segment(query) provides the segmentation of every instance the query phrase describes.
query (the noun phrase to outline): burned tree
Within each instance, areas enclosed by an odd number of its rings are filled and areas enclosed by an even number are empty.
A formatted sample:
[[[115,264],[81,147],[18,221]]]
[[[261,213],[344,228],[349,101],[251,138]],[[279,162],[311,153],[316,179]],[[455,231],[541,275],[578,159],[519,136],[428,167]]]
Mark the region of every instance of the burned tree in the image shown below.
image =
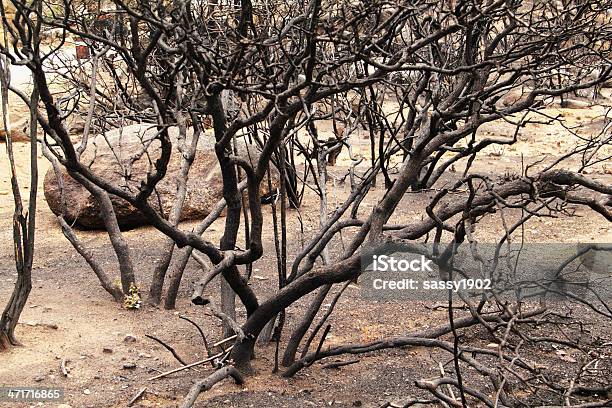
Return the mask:
[[[290,336],[283,360],[288,376],[326,356],[419,345],[441,349],[454,355],[456,377],[416,384],[452,406],[461,406],[438,391],[444,385],[460,389],[463,404],[468,397],[492,407],[498,404],[478,390],[463,386],[460,367],[468,365],[490,379],[500,402],[507,406],[512,402],[504,387],[508,377],[467,354],[492,355],[488,351],[459,344],[458,330],[482,324],[495,339],[504,340],[530,318],[545,313],[543,308],[527,310],[486,297],[476,304],[466,301],[471,316],[455,319],[450,306],[449,324],[389,340],[322,350],[326,329],[314,354],[307,351],[332,311],[320,319],[297,360],[297,351],[333,286],[357,279],[361,272],[361,258],[379,243],[433,241],[437,249],[433,256],[443,265],[460,244],[476,247],[474,232],[482,221],[500,217],[504,225],[502,243],[533,217],[545,213],[570,216],[569,206],[582,206],[610,221],[610,185],[587,176],[585,169],[609,159],[610,128],[588,138],[580,137],[579,145],[556,161],[527,164],[520,173],[496,180],[472,170],[473,163],[490,147],[516,144],[520,130],[530,123],[560,121],[542,109],[567,94],[605,84],[612,75],[609,63],[612,22],[607,12],[609,1],[570,2],[561,6],[547,2],[503,0],[482,1],[330,2],[249,2],[225,4],[194,2],[112,2],[111,7],[83,12],[76,3],[67,2],[43,12],[38,4],[13,0],[21,19],[79,37],[89,48],[92,60],[68,71],[47,62],[51,54],[36,52],[27,28],[11,30],[13,45],[2,52],[15,63],[24,63],[31,71],[44,108],[37,115],[50,153],[73,179],[94,191],[132,206],[168,238],[150,290],[151,304],[160,303],[167,269],[171,271],[165,306],[173,308],[185,265],[192,254],[211,261],[193,298],[204,304],[207,283],[220,276],[232,290],[224,292],[222,312],[234,324],[233,292],[247,312],[230,359],[242,372],[250,372],[256,341],[266,326],[277,344],[282,340],[285,309],[317,290],[309,309]],[[148,162],[147,173],[127,189],[94,170],[80,158],[90,131],[100,132],[134,123],[148,123],[154,130],[155,152],[143,143]],[[210,126],[223,195],[199,226],[188,232],[179,223],[198,140]],[[262,187],[271,186],[270,173],[280,172],[279,205],[274,207],[278,288],[263,302],[247,281],[251,274],[242,272],[269,250],[263,241]],[[319,227],[291,261],[287,253],[287,197],[300,198],[295,179],[305,188],[312,188],[320,199]],[[349,149],[351,190],[332,213],[327,207],[327,167],[341,147]],[[167,175],[173,149],[182,152],[176,199],[169,213],[156,203],[156,189]],[[434,188],[422,220],[399,224],[396,215],[407,193]],[[353,155],[350,136],[361,129],[366,130],[371,159],[365,168],[355,169],[360,159]],[[75,148],[65,124],[72,111],[86,113],[85,134]],[[503,122],[514,128],[514,135],[485,137],[478,131],[486,124]],[[59,101],[48,88],[52,78],[69,82],[77,92]],[[203,234],[225,209],[224,233],[219,243],[213,243]],[[500,365],[512,362],[533,376],[538,369],[499,350]],[[515,225],[507,225],[503,215],[512,208],[526,212]],[[340,254],[328,252],[329,244],[343,232],[346,242]],[[334,136],[330,139],[320,135],[323,121],[333,120]],[[112,13],[115,23],[100,28],[92,22]],[[239,155],[239,145],[257,145],[257,154]],[[384,182],[384,194],[375,195],[374,185],[378,175]],[[576,390],[560,390],[545,378],[545,386],[567,396]],[[244,221],[245,248],[238,248],[240,229]],[[362,206],[365,197],[376,197],[373,209]],[[451,180],[442,177],[457,166],[462,170]],[[494,305],[495,313],[483,313],[484,305]],[[437,338],[452,333],[455,343]],[[578,166],[569,162],[580,156]]]
[[[30,159],[29,197],[25,209],[21,189],[19,184],[13,145],[12,129],[9,117],[9,92],[11,73],[11,66],[5,55],[0,55],[0,82],[1,88],[2,122],[10,171],[11,187],[14,203],[14,209],[12,222],[13,236],[14,260],[17,273],[17,277],[12,294],[7,303],[0,319],[0,350],[21,344],[15,336],[15,329],[26,303],[32,287],[32,279],[31,275],[33,262],[36,219],[36,201],[38,188],[37,137],[37,116],[38,93],[35,86],[29,99],[30,113],[29,123]],[[3,23],[4,39],[4,47],[8,44],[6,33],[6,28]],[[36,30],[32,33],[35,40],[40,30]]]

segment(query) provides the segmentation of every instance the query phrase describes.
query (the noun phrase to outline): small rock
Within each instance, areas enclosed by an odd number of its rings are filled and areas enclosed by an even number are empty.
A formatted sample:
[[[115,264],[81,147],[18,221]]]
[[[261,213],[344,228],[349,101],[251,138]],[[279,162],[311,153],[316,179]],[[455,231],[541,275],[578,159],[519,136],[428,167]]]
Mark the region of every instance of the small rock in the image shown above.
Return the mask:
[[[113,349],[108,347],[104,347],[102,351],[103,351],[103,353],[109,354],[113,353]]]
[[[132,362],[128,362],[123,364],[123,369],[134,369],[136,368],[136,364]]]
[[[153,357],[149,354],[141,352],[142,353],[139,353],[138,357],[141,358],[149,358]]]
[[[40,382],[44,380],[45,378],[45,376],[43,375],[39,375],[35,377],[34,376],[34,381],[36,382]]]
[[[132,343],[137,341],[137,338],[134,336],[129,334],[125,336],[123,340],[126,343]]]
[[[83,392],[85,395],[90,395],[91,393],[92,392],[88,389],[84,389]]]

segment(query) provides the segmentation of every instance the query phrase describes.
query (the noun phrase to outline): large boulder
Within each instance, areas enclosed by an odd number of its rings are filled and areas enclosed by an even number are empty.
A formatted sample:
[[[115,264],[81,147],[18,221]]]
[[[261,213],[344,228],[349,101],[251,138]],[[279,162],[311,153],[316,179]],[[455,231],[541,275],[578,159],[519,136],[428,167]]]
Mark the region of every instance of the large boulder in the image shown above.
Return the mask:
[[[102,176],[108,181],[134,194],[160,154],[160,142],[154,139],[156,128],[151,125],[132,125],[91,138],[81,158],[81,162],[89,166],[95,174]],[[202,219],[210,213],[213,207],[222,197],[222,182],[220,169],[214,150],[214,140],[210,135],[202,134],[200,139],[193,164],[189,173],[186,196],[180,220]],[[63,214],[67,221],[85,229],[104,229],[103,221],[99,215],[99,207],[94,197],[62,168],[62,174],[66,207]],[[156,186],[155,191],[149,199],[149,203],[167,218],[175,201],[177,190],[177,178],[180,172],[180,165],[182,156],[177,147],[178,130],[170,127],[169,132],[174,144],[166,175]],[[123,229],[131,228],[148,224],[146,217],[139,211],[124,200],[111,194],[112,201],[119,225]],[[52,168],[45,174],[44,185],[44,192],[47,203],[54,214],[62,215],[61,193],[57,178]],[[260,152],[252,145],[239,141],[237,145],[239,155],[255,163]],[[279,179],[278,172],[273,170],[273,189],[277,188]],[[267,182],[262,182],[261,195],[268,195]]]
[[[17,121],[11,118],[11,125],[10,134],[12,142],[29,142],[30,139],[28,134],[29,130],[29,121],[27,117],[18,117]],[[6,132],[4,129],[0,129],[0,142],[6,142]]]

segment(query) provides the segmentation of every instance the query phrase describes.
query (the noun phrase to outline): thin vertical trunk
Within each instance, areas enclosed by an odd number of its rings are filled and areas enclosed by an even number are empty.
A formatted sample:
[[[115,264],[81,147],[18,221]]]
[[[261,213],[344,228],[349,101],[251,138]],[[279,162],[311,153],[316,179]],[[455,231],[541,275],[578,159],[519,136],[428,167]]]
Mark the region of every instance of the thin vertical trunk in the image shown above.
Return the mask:
[[[282,363],[284,366],[288,366],[294,362],[298,347],[310,327],[322,304],[330,290],[332,285],[326,285],[318,291],[317,296],[313,300],[298,326],[293,332],[290,338],[284,353]],[[323,228],[327,223],[327,191],[326,187],[327,173],[327,149],[321,148],[317,156],[317,163],[319,174],[320,202],[320,227]],[[327,246],[321,251],[321,256],[324,264],[329,264],[329,258],[328,249]]]
[[[60,193],[60,206],[62,214],[57,217],[64,235],[72,245],[75,250],[79,253],[88,264],[98,278],[102,287],[118,302],[123,302],[124,298],[124,294],[121,288],[115,285],[102,266],[97,262],[93,253],[79,240],[71,226],[65,221],[64,216],[66,205],[64,185],[64,181],[58,160],[50,151],[45,142],[41,143],[43,155],[51,164],[56,177]]]
[[[223,312],[227,315],[234,321],[236,321],[236,310],[235,303],[236,298],[235,293],[229,284],[225,279],[221,277],[221,307]],[[231,326],[224,321],[223,324],[223,338],[228,338],[235,334]]]
[[[59,221],[64,235],[69,241],[77,252],[83,257],[98,278],[102,287],[113,297],[115,301],[121,303],[124,299],[124,294],[120,287],[115,285],[98,262],[96,260],[92,252],[82,244],[75,234],[72,228],[66,222],[62,216],[58,216],[58,221]]]
[[[129,293],[131,285],[136,283],[134,269],[130,249],[120,230],[110,197],[106,192],[92,185],[90,191],[96,198],[100,206],[100,212],[110,239],[112,245],[118,259],[119,265],[122,289],[125,295]]]
[[[220,241],[220,250],[234,250],[240,225],[241,211],[241,195],[238,188],[238,180],[236,168],[229,160],[228,151],[229,146],[220,146],[216,145],[216,152],[220,165],[223,183],[223,195],[227,204],[227,211],[225,223],[224,233]],[[226,269],[223,273],[221,283],[221,311],[234,320],[236,319],[235,300],[235,294],[228,281],[229,276],[238,274],[238,270],[235,268]],[[215,95],[209,99],[209,103],[212,114],[215,137],[218,143],[225,136],[226,130],[226,120],[225,109],[221,95]],[[233,330],[230,325],[224,323],[223,328],[223,336],[228,337],[234,334]]]
[[[179,250],[174,258],[170,269],[169,278],[170,283],[169,283],[164,304],[164,309],[174,309],[183,274],[192,252],[194,248],[190,247],[186,247]],[[226,205],[225,199],[221,199],[215,206],[211,212],[194,230],[194,234],[202,235],[211,224],[219,217]],[[244,190],[246,183],[242,182],[239,186],[240,191]]]
[[[122,290],[125,294],[129,294],[130,287],[132,284],[136,285],[136,281],[130,248],[119,227],[116,215],[109,194],[105,191],[98,187],[78,173],[69,172],[69,174],[89,191],[96,200],[100,207],[100,215],[104,224],[113,248],[118,260],[119,266]]]
[[[164,309],[170,310],[175,308],[179,289],[183,274],[193,250],[193,247],[185,247],[178,251],[170,269],[169,276],[169,283],[164,304]]]
[[[200,126],[194,121],[195,130],[190,144],[188,147],[185,139],[187,130],[185,121],[181,114],[177,112],[175,115],[179,126],[181,140],[179,140],[179,149],[182,154],[180,173],[177,178],[177,195],[169,216],[169,221],[173,226],[177,226],[180,220],[183,206],[186,197],[189,172],[195,157],[200,133]],[[154,269],[151,285],[149,290],[148,303],[157,306],[160,302],[165,278],[175,250],[175,246],[174,241],[170,238],[166,238],[162,246],[161,259]]]
[[[37,131],[37,124],[36,107],[38,103],[38,91],[36,87],[33,89],[30,102],[30,191],[27,211],[24,213],[23,203],[17,178],[10,127],[8,108],[8,89],[10,82],[10,68],[5,56],[1,56],[0,77],[2,88],[2,112],[3,124],[6,135],[6,146],[11,172],[11,184],[15,206],[13,218],[13,239],[16,270],[18,275],[11,297],[4,310],[0,319],[0,350],[19,344],[15,336],[15,329],[28,298],[32,287],[31,274],[34,250],[37,187],[38,186],[37,145],[36,135]]]
[[[287,346],[283,355],[282,365],[286,367],[290,365],[295,361],[295,357],[300,344],[315,318],[330,290],[333,285],[326,285],[319,289],[315,298],[311,303],[307,311],[304,315],[297,327],[293,332],[287,344]]]

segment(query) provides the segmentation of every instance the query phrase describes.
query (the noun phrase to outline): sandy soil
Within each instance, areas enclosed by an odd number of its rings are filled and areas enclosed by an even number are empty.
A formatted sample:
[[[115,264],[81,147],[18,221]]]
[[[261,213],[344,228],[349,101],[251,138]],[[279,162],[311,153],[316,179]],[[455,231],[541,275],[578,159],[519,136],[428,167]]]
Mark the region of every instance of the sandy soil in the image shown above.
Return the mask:
[[[199,323],[212,342],[220,339],[220,325],[217,320],[189,302],[190,286],[199,276],[198,265],[190,261],[184,278],[177,310],[167,311],[146,307],[138,311],[128,311],[115,304],[99,285],[92,272],[64,238],[54,217],[40,193],[38,197],[36,253],[33,272],[33,290],[17,330],[17,336],[24,346],[12,349],[0,355],[0,385],[63,387],[66,392],[65,404],[75,407],[123,407],[143,386],[148,388],[136,407],[175,407],[194,381],[208,374],[212,368],[204,366],[152,381],[147,378],[179,365],[168,352],[144,335],[151,334],[169,342],[186,361],[195,361],[206,356],[201,338],[192,326],[178,318],[179,314],[188,316]],[[353,406],[376,407],[387,401],[399,403],[413,397],[427,397],[413,385],[415,379],[439,377],[438,361],[448,363],[448,356],[424,349],[394,350],[362,356],[360,362],[337,370],[325,370],[319,364],[306,369],[288,381],[272,373],[274,348],[267,346],[258,348],[255,366],[259,372],[242,387],[226,382],[200,397],[197,407],[290,407]],[[429,303],[364,302],[359,295],[360,287],[349,287],[329,322],[334,326],[325,345],[370,341],[407,332],[412,329],[444,322],[447,317],[445,310],[432,311]],[[475,164],[475,170],[497,177],[519,172],[521,160],[527,162],[542,158],[552,160],[568,149],[574,141],[560,125],[531,125],[521,130],[517,144],[502,151],[493,149]],[[526,229],[527,239],[533,242],[612,242],[612,227],[601,217],[578,207],[573,217],[535,219]],[[15,278],[11,237],[12,201],[5,148],[0,146],[0,299],[8,299]],[[141,286],[146,289],[153,269],[160,256],[162,235],[151,227],[144,227],[124,233],[132,248]],[[570,126],[580,125],[580,131],[593,133],[604,125],[600,117],[605,108],[600,106],[587,109],[549,109],[547,114],[563,114]],[[96,254],[111,274],[117,278],[116,261],[104,232],[79,231],[78,235]],[[543,364],[558,374],[561,384],[568,379],[588,356],[574,355],[574,363],[563,360],[551,349],[534,349]],[[254,264],[253,288],[263,299],[274,289],[276,275],[275,262],[269,254]],[[435,192],[409,193],[398,209],[397,223],[406,223],[423,218],[423,206]],[[582,317],[589,335],[611,339],[609,326],[601,326],[602,319],[581,308],[560,304],[560,312]],[[348,187],[337,181],[345,173],[350,161],[344,152],[330,173],[330,210],[348,193]],[[318,223],[318,203],[310,195],[300,210],[307,239]],[[22,187],[27,191],[29,144],[16,144],[15,148]],[[502,227],[497,216],[477,232],[483,242],[500,234]],[[493,135],[511,135],[514,129],[508,124],[496,123],[485,126],[481,131]],[[602,163],[591,170],[591,177],[610,183],[611,163]],[[288,309],[289,330],[302,313],[307,303],[307,298]],[[483,346],[488,343],[486,334],[479,329],[468,333],[472,341]],[[270,208],[266,206],[266,244],[273,248]],[[210,240],[218,240],[222,230],[221,219],[204,236]],[[366,141],[355,135],[356,153],[367,156]],[[369,209],[384,190],[378,186],[371,200],[363,204],[363,211]],[[290,254],[300,249],[300,236],[291,236]],[[603,378],[612,376],[610,358],[602,369]],[[41,176],[50,167],[44,158],[38,157]],[[218,291],[216,283],[206,290],[214,300]],[[292,213],[290,231],[299,231],[299,225]],[[65,378],[59,369],[64,360],[70,374]],[[445,180],[452,180],[461,169],[445,174]],[[343,245],[339,239],[332,247],[338,252]],[[30,404],[5,404],[0,406],[25,407]],[[127,335],[135,337],[133,342],[124,341]],[[55,406],[59,404],[44,403],[35,406]],[[239,310],[239,318],[244,319],[244,310]],[[509,220],[518,216],[509,212]]]

